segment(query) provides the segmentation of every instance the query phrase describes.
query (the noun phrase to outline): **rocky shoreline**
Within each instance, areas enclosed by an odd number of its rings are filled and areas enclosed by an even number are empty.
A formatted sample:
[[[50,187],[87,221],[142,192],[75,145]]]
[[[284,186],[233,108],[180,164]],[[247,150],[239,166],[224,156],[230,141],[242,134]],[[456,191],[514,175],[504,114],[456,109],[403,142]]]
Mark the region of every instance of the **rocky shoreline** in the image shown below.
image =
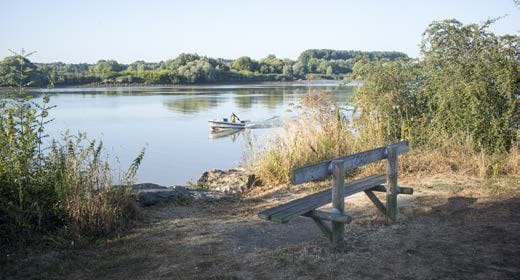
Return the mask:
[[[257,184],[257,180],[253,174],[249,174],[242,168],[235,168],[227,170],[213,170],[205,172],[198,180],[196,186],[163,186],[152,183],[146,183],[136,184],[132,186],[132,190],[136,193],[138,205],[144,207],[167,203],[188,204],[193,201],[214,202],[240,194],[247,191]]]

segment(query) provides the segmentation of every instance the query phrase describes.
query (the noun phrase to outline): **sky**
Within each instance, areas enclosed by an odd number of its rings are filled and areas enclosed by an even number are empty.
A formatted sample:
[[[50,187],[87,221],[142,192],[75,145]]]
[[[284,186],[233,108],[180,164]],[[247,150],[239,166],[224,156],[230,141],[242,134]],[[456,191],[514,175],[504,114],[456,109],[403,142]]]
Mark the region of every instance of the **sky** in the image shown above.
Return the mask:
[[[430,23],[445,19],[454,18],[466,24],[483,22],[488,19],[506,16],[493,25],[491,29],[496,35],[511,34],[520,35],[520,7],[515,5],[514,0],[457,0],[416,1],[408,0],[380,1],[285,0],[242,1],[213,1],[191,0],[187,1],[131,0],[123,1],[95,0],[0,0],[0,58],[10,55],[8,49],[38,51],[29,58],[36,62],[94,63],[100,59],[114,59],[122,63],[130,63],[137,60],[156,62],[176,57],[179,53],[196,53],[207,56],[234,59],[245,55],[257,59],[273,54],[281,58],[296,59],[303,50],[315,48],[374,51],[401,51],[412,57],[420,57],[419,45],[422,34]]]

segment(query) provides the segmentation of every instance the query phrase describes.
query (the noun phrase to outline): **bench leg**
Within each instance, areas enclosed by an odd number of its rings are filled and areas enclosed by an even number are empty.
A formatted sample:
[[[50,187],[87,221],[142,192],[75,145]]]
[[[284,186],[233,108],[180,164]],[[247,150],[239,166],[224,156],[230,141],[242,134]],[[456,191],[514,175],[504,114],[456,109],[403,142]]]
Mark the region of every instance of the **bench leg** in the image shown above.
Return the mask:
[[[364,192],[373,203],[382,213],[382,214],[386,216],[387,214],[386,208],[383,204],[374,193],[370,190],[365,190]]]
[[[397,175],[398,169],[397,152],[394,147],[387,147],[387,171],[386,200],[386,220],[387,224],[391,224],[396,221],[397,211]]]
[[[329,226],[322,220],[318,218],[312,217],[311,217],[313,220],[317,225],[328,240],[331,241],[331,230]]]
[[[332,189],[332,206],[337,210],[338,214],[344,215],[344,165],[343,161],[333,161],[332,164],[333,184]],[[331,242],[333,247],[338,250],[342,249],[343,245],[344,229],[344,223],[336,222],[332,222],[332,227]]]

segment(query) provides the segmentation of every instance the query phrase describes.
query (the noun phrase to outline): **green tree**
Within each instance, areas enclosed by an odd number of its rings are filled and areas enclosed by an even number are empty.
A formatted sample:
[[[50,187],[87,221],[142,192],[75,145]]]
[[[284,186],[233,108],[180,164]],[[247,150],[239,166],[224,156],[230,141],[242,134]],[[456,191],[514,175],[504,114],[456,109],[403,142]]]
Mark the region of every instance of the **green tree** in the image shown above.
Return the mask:
[[[117,61],[113,60],[99,60],[93,67],[92,65],[91,71],[97,74],[108,74],[121,71],[124,70],[124,66],[118,63]]]
[[[0,85],[5,86],[14,86],[19,84],[20,80],[20,75],[24,76],[22,80],[24,81],[23,86],[42,86],[46,84],[46,80],[44,75],[38,70],[36,65],[31,62],[28,58],[31,53],[30,54],[20,55],[16,54],[11,56],[5,57],[0,63]],[[21,69],[23,69],[23,73],[19,74]],[[23,49],[21,53],[24,53]]]
[[[428,71],[428,79],[424,86],[425,93],[429,95],[432,109],[435,113],[432,117],[432,125],[443,132],[461,137],[469,135],[478,149],[483,149],[495,152],[509,150],[518,130],[520,119],[519,103],[520,99],[520,40],[518,36],[497,36],[487,30],[494,21],[488,21],[482,25],[474,24],[464,25],[454,19],[432,23],[424,33],[421,48],[424,58],[425,67]]]
[[[232,68],[238,71],[247,71],[254,72],[257,68],[257,62],[247,56],[242,56],[235,60],[232,64]]]
[[[166,69],[175,70],[182,66],[184,66],[191,62],[201,59],[200,55],[195,54],[191,54],[181,53],[179,56],[172,60],[168,60],[164,63],[163,67]]]
[[[265,58],[261,60],[260,61],[259,68],[259,72],[265,74],[281,74],[283,73],[284,61],[280,59],[276,58],[276,56],[272,54],[270,54]]]
[[[481,25],[475,24],[464,25],[456,20],[447,20],[433,23],[424,32],[421,47],[423,60],[370,61],[366,58],[356,63],[350,79],[364,82],[354,97],[361,109],[361,121],[364,131],[373,131],[371,137],[387,142],[410,137],[414,144],[425,144],[436,145],[447,139],[454,139],[463,142],[470,138],[475,150],[490,153],[499,153],[510,150],[514,142],[518,141],[520,118],[520,40],[518,36],[507,35],[499,37],[487,30],[494,21],[489,21]]]

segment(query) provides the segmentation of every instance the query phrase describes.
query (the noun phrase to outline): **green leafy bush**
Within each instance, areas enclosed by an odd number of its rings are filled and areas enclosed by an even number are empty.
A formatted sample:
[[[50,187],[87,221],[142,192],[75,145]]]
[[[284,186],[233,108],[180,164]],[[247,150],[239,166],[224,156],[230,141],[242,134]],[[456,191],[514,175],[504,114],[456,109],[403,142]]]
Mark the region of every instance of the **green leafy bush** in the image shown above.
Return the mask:
[[[49,233],[61,231],[74,237],[106,235],[124,229],[136,213],[135,202],[130,191],[130,186],[134,180],[135,174],[144,155],[144,149],[139,155],[123,178],[122,182],[116,187],[112,184],[111,171],[106,160],[102,155],[102,143],[98,144],[94,141],[87,141],[85,135],[67,136],[62,140],[45,141],[45,127],[51,120],[47,117],[53,106],[49,106],[50,99],[46,95],[41,103],[33,102],[25,90],[29,76],[24,67],[28,53],[15,54],[20,64],[15,80],[16,90],[0,100],[0,231],[1,247],[12,246],[20,241],[26,241],[37,233]]]
[[[338,105],[330,102],[308,102],[303,111],[312,112],[313,119],[301,115],[300,121],[287,125],[284,132],[276,136],[272,143],[248,159],[258,176],[268,184],[288,183],[291,169],[302,165],[377,147],[408,138],[414,152],[400,159],[401,170],[407,172],[456,172],[486,176],[501,174],[517,174],[520,169],[520,61],[520,40],[518,36],[497,36],[487,30],[492,21],[479,25],[475,24],[463,25],[455,19],[432,23],[423,34],[421,59],[403,58],[372,60],[368,57],[358,60],[348,80],[361,83],[350,101],[357,107],[355,117],[350,124],[337,119],[331,114]],[[317,59],[315,55],[306,57],[307,67]],[[376,169],[384,167],[374,165],[367,168]],[[307,100],[321,100],[311,96]],[[330,55],[327,51],[322,56]]]
[[[423,58],[416,60],[379,61],[371,62],[363,59],[356,64],[350,79],[363,82],[353,99],[360,108],[361,115],[358,121],[362,137],[378,142],[389,142],[405,138],[411,139],[413,145],[435,147],[441,145],[448,139],[461,143],[470,141],[475,151],[482,151],[487,154],[497,154],[510,151],[517,142],[520,120],[520,40],[518,36],[497,36],[487,30],[492,21],[479,25],[475,24],[463,25],[455,20],[447,20],[440,22],[434,22],[426,29],[421,46]]]

